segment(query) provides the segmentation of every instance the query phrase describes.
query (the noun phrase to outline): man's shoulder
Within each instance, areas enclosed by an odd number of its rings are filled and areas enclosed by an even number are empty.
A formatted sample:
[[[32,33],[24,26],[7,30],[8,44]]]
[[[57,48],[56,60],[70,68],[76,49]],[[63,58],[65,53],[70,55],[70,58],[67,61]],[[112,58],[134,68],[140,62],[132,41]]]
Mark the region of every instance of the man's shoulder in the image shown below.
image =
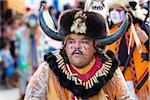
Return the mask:
[[[41,62],[38,68],[38,69],[45,70],[50,70],[49,65],[46,61],[42,61],[44,62]]]
[[[48,63],[44,61],[44,62],[41,63],[38,68],[34,73],[32,77],[32,79],[36,79],[40,77],[40,79],[46,80],[45,81],[46,83],[49,77],[50,71],[50,69]]]

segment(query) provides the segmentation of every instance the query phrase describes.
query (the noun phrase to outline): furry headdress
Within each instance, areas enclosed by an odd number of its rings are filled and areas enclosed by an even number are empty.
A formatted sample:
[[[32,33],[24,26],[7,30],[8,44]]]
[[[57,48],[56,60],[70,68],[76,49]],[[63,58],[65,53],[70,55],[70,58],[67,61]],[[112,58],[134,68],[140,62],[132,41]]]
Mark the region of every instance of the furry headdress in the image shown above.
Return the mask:
[[[44,11],[42,8],[39,15],[39,18],[40,24],[44,32],[50,37],[56,40],[57,40],[61,41],[65,39],[65,37],[69,34],[75,34],[84,35],[92,38],[97,41],[97,45],[100,46],[104,46],[110,44],[114,42],[118,39],[124,34],[126,29],[128,25],[128,16],[126,16],[126,18],[118,30],[113,34],[109,36],[107,36],[106,25],[105,20],[102,15],[98,14],[94,12],[91,12],[79,9],[73,9],[64,11],[61,15],[59,21],[59,25],[58,31],[52,29],[50,25],[47,24],[47,21],[50,19],[46,19],[43,17],[43,13]],[[120,34],[121,33],[123,34]]]
[[[92,37],[93,39],[102,38],[106,37],[107,33],[106,31],[106,27],[104,18],[100,15],[93,12],[88,12],[78,9],[72,9],[74,10],[69,10],[64,12],[60,18],[61,18],[60,21],[60,25],[59,32],[62,33],[63,36],[65,36],[71,33],[79,34],[89,36],[87,37]]]

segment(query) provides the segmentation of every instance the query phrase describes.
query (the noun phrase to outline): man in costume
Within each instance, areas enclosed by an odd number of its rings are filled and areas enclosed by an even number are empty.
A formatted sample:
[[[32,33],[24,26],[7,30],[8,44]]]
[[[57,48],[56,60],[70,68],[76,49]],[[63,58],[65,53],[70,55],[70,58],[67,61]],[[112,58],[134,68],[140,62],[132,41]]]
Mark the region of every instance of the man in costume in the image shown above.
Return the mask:
[[[148,80],[149,82],[148,75],[148,50],[147,50],[145,45],[144,44],[147,39],[148,42],[148,36],[146,36],[146,33],[140,27],[139,23],[139,19],[135,18],[132,16],[130,20],[131,20],[131,26],[130,24],[126,30],[125,30],[126,32],[117,42],[107,46],[107,49],[114,51],[116,56],[120,61],[120,67],[123,73],[126,80],[131,93],[133,96],[135,100],[139,99],[140,100],[148,100],[149,96],[149,85]],[[127,10],[128,13],[128,9],[120,5],[116,4],[117,5],[112,5],[110,8],[110,16],[111,22],[110,33],[112,33],[118,29],[118,28],[124,19],[126,14],[125,14]],[[145,41],[141,41],[144,40],[145,38]]]
[[[39,17],[41,26],[43,30],[47,35],[56,40],[62,40],[64,45],[62,49],[47,53],[44,57],[45,61],[39,67],[32,77],[29,83],[26,91],[25,100],[37,99],[40,100],[76,100],[80,99],[97,100],[115,100],[113,99],[120,100],[130,100],[132,99],[128,92],[126,83],[121,72],[118,67],[119,63],[112,51],[106,51],[103,49],[107,45],[112,43],[122,36],[119,34],[124,32],[128,25],[128,15],[122,24],[118,29],[113,35],[107,36],[106,25],[104,18],[100,15],[96,13],[92,12],[85,11],[80,9],[70,9],[72,10],[67,10],[62,14],[60,18],[59,31],[52,30],[46,23],[45,19],[43,16],[43,10],[41,10]]]

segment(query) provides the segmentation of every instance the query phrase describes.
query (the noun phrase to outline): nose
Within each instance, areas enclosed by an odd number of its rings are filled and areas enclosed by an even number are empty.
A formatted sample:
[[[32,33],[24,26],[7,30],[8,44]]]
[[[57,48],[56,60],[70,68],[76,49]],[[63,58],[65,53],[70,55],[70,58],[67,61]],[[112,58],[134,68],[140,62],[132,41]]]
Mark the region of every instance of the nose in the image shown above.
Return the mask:
[[[81,49],[81,47],[80,42],[76,42],[74,45],[74,48],[77,49]]]

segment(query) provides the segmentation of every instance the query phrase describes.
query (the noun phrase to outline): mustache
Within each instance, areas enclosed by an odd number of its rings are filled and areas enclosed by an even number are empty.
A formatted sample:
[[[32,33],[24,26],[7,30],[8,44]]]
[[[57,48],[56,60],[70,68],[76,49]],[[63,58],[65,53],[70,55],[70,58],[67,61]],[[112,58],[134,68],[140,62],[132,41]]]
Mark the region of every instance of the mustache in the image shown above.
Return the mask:
[[[79,50],[75,50],[72,52],[72,56],[74,54],[79,54],[83,55],[83,52],[82,51],[78,49]]]

